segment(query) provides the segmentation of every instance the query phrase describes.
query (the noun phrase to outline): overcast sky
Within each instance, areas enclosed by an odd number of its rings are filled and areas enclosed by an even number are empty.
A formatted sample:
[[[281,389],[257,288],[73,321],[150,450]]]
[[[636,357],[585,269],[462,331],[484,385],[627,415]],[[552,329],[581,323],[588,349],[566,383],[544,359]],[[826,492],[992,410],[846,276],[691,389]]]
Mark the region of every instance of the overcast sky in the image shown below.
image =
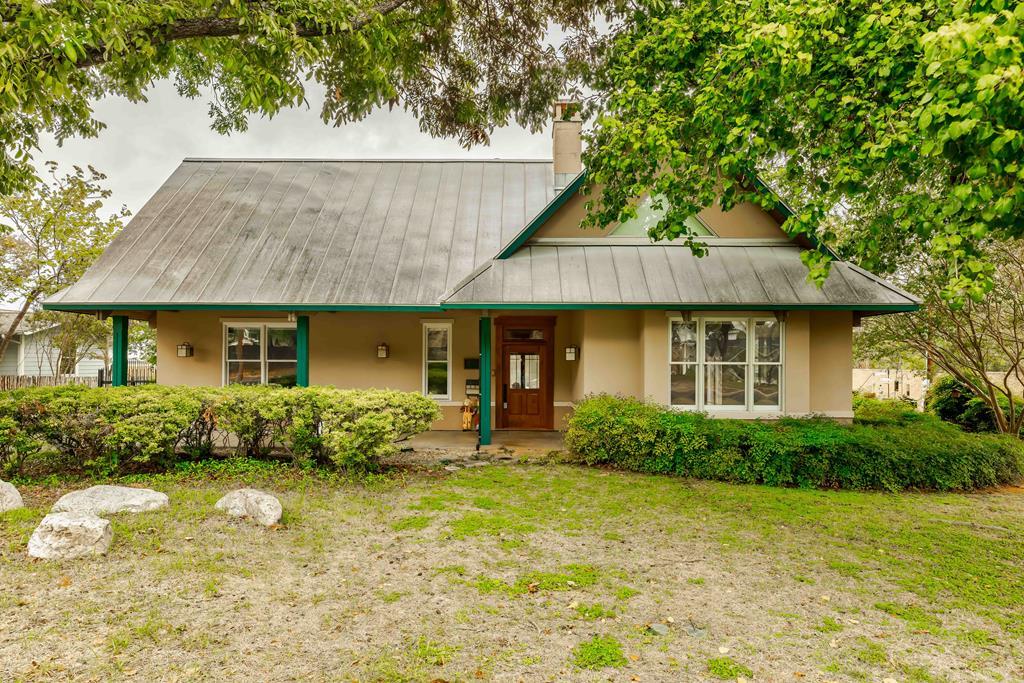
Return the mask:
[[[490,146],[465,150],[452,140],[434,139],[419,131],[415,118],[401,111],[379,111],[360,122],[336,128],[325,125],[319,118],[321,95],[317,85],[308,89],[309,108],[286,110],[272,120],[252,118],[248,132],[224,137],[211,130],[206,100],[188,100],[179,96],[169,82],[162,82],[149,92],[149,102],[134,104],[120,98],[107,98],[95,104],[96,118],[108,125],[98,138],[69,140],[59,148],[52,139],[44,140],[35,158],[38,166],[51,159],[66,167],[91,164],[108,176],[107,186],[114,192],[106,207],[110,211],[124,204],[135,214],[184,157],[394,158],[551,158],[550,129],[536,135],[517,127],[497,131]]]

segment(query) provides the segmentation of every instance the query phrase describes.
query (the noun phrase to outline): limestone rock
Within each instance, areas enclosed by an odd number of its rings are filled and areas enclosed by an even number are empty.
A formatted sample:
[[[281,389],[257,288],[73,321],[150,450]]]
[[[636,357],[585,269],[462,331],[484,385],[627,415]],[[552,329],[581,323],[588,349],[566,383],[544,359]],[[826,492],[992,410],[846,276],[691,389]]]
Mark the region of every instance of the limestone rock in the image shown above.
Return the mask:
[[[14,485],[8,482],[0,480],[0,513],[24,507],[23,501],[19,491]]]
[[[260,524],[268,526],[278,523],[282,515],[282,507],[277,498],[270,494],[258,490],[245,488],[233,491],[221,498],[215,505],[216,509],[225,511],[231,517],[248,517]]]
[[[53,506],[51,512],[84,512],[101,515],[123,512],[145,512],[168,507],[169,500],[166,494],[149,489],[104,485],[98,485],[83,490],[71,492],[61,497]]]
[[[109,548],[113,537],[111,522],[88,512],[59,512],[48,514],[34,531],[28,543],[28,552],[30,556],[43,559],[72,559],[92,555],[104,555]]]

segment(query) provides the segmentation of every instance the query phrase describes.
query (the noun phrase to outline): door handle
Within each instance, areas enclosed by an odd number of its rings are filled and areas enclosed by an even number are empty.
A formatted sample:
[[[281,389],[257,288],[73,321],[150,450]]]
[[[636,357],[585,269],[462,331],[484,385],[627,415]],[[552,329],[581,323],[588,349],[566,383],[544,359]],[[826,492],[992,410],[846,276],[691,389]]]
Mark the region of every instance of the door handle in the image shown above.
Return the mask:
[[[503,409],[508,409],[507,395],[508,397],[508,385],[503,383],[502,388],[502,397]]]

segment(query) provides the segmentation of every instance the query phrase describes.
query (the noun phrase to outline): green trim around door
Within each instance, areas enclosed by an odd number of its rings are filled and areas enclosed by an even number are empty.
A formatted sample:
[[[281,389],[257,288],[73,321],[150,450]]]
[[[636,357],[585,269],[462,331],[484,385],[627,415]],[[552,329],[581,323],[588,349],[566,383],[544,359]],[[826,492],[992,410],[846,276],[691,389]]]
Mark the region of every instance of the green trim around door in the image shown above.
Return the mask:
[[[111,386],[127,386],[128,345],[128,336],[129,318],[125,316],[112,316],[113,335],[112,348]]]
[[[479,321],[479,342],[480,346],[479,379],[480,390],[479,423],[479,442],[481,446],[491,444],[492,437],[491,414],[491,321],[490,317],[482,316]]]
[[[296,352],[297,356],[296,375],[296,384],[300,387],[309,387],[309,316],[297,316],[296,321]]]

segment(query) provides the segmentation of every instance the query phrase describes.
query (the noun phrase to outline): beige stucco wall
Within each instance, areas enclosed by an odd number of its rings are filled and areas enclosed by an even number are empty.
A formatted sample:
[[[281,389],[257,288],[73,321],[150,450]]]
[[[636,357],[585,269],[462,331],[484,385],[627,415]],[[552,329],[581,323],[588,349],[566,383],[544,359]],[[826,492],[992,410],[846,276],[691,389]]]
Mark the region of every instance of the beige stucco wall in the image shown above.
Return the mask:
[[[716,205],[700,211],[699,216],[717,236],[727,238],[786,238],[787,236],[773,217],[762,208],[752,203],[747,202],[738,205],[728,212],[724,212]],[[600,229],[594,228],[581,229],[580,224],[585,216],[585,208],[586,198],[579,194],[572,197],[552,216],[545,222],[535,234],[535,238],[598,237],[606,235],[614,229],[614,225]]]
[[[574,384],[575,398],[594,392],[622,393],[638,396],[666,405],[669,400],[669,315],[664,311],[589,311],[582,314],[581,370],[597,377]],[[823,414],[839,418],[852,417],[851,398],[848,381],[852,363],[852,315],[848,313],[794,311],[787,313],[784,336],[783,413],[790,415]],[[766,315],[758,312],[708,312],[696,316]],[[759,417],[766,413],[734,413],[730,417]]]
[[[841,417],[852,417],[850,378],[852,373],[852,313],[847,311],[833,312],[815,312],[810,319],[810,336],[811,340],[809,357],[810,371],[810,403],[812,412]]]
[[[478,357],[478,324],[480,313],[476,311],[454,311],[440,314],[414,313],[370,313],[348,312],[310,314],[310,384],[353,388],[387,388],[408,391],[422,391],[422,322],[428,320],[451,321],[453,325],[452,342],[452,398],[441,404],[443,419],[434,427],[444,429],[457,429],[461,426],[460,407],[465,397],[465,380],[479,376],[477,370],[465,370],[463,359]],[[184,312],[159,312],[157,319],[157,356],[159,381],[163,384],[221,385],[223,377],[223,322],[284,322],[285,314],[244,314],[222,311]],[[573,337],[573,313],[550,313],[555,319],[554,378],[555,424],[559,426],[573,399],[574,363],[565,361],[564,349]],[[176,346],[186,340],[194,346],[193,358],[176,357]],[[376,346],[382,342],[389,344],[389,359],[376,358]]]
[[[459,408],[465,397],[465,379],[478,377],[477,370],[464,370],[463,359],[478,356],[478,311],[461,311],[438,314],[404,313],[315,313],[310,315],[310,384],[358,388],[378,387],[420,392],[422,385],[422,321],[449,320],[453,322],[452,351],[452,399],[441,404],[443,418],[434,428],[455,429],[460,428]],[[588,394],[603,392],[636,396],[667,404],[669,389],[668,356],[668,318],[665,311],[596,311],[555,312],[554,377],[555,425],[560,427],[572,404]],[[814,312],[789,312],[785,329],[783,394],[785,414],[816,413],[845,418],[851,416],[852,317],[849,312]],[[284,314],[239,314],[231,312],[160,312],[157,317],[158,379],[163,384],[218,385],[222,384],[222,333],[224,321],[285,321]],[[175,347],[186,340],[196,349],[192,358],[177,358]],[[565,361],[564,349],[571,344],[581,348],[578,361]],[[390,358],[378,360],[375,347],[382,341],[390,346]]]

